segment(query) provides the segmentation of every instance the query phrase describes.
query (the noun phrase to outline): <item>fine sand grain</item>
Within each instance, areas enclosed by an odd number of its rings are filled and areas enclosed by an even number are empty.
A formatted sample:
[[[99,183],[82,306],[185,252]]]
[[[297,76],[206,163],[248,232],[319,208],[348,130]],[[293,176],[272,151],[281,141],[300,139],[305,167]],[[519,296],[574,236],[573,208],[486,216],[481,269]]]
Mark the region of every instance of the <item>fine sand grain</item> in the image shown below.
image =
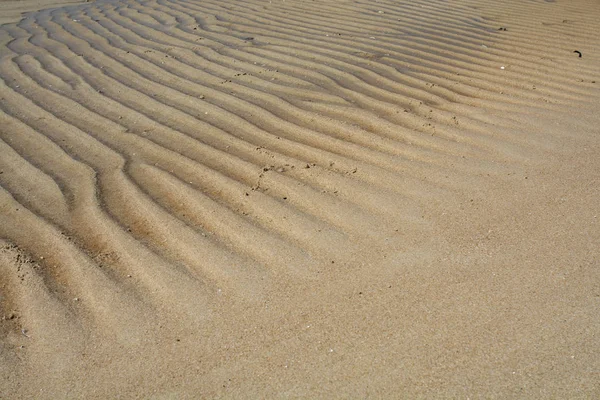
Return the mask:
[[[20,20],[9,16],[15,2],[4,2],[0,38],[0,398],[418,398],[600,398],[600,3],[594,0],[308,1],[276,0],[105,0],[62,7],[40,2]]]
[[[27,12],[34,12],[43,9],[55,8],[68,5],[79,4],[91,1],[89,0],[13,0],[0,0],[0,25],[3,24],[18,22]]]

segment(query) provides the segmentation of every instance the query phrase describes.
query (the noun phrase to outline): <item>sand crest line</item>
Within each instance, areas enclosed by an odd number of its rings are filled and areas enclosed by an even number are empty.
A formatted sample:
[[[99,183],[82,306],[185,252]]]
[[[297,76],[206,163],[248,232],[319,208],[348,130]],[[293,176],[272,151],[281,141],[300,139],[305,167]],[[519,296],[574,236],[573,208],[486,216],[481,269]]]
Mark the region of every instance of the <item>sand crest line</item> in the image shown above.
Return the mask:
[[[154,349],[151,358],[173,364],[181,353],[168,347],[195,336],[198,342],[189,348],[206,364],[183,363],[210,383],[209,395],[222,395],[221,375],[259,361],[271,365],[266,352],[252,358],[257,348],[274,349],[301,346],[290,326],[315,326],[294,313],[303,306],[317,308],[368,293],[345,295],[346,285],[380,279],[392,265],[421,265],[421,270],[406,272],[406,281],[428,270],[454,240],[447,232],[447,215],[495,201],[503,206],[527,185],[530,172],[570,154],[569,139],[579,142],[590,126],[573,120],[573,132],[556,128],[567,109],[593,113],[599,85],[595,36],[581,26],[597,26],[593,12],[598,6],[582,0],[564,6],[539,0],[492,3],[482,0],[449,2],[403,1],[249,1],[127,0],[93,2],[29,13],[17,22],[1,25],[0,74],[0,255],[2,298],[1,356],[2,372],[23,397],[35,392],[13,383],[53,364],[65,365],[58,385],[74,385],[76,394],[89,392],[87,382],[76,382],[74,371],[95,364],[97,380],[109,379],[111,365],[126,366],[128,359],[113,349]],[[122,389],[138,379],[159,380],[140,358],[132,357],[118,382]],[[408,285],[393,300],[427,309]],[[496,232],[473,223],[479,252]],[[334,312],[329,320],[369,309],[373,303]],[[459,264],[471,256],[463,246],[444,265]],[[333,358],[324,335],[309,341]],[[422,291],[433,294],[444,277],[435,277]],[[261,321],[272,330],[258,334],[254,321]],[[328,295],[302,298],[305,288]],[[60,349],[49,358],[42,354],[47,348]],[[485,197],[505,189],[500,200]],[[456,223],[457,236],[470,227]],[[325,290],[339,281],[339,292]]]

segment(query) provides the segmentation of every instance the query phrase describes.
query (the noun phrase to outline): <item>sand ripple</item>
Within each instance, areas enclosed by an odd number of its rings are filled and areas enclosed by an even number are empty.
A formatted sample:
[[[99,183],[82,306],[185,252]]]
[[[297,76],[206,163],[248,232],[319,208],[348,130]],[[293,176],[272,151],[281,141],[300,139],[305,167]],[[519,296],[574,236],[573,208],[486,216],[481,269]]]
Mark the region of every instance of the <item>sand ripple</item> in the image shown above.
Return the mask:
[[[487,182],[509,176],[526,163],[541,162],[561,146],[555,135],[522,135],[529,127],[522,114],[559,111],[567,104],[590,106],[589,97],[597,95],[597,66],[590,62],[590,52],[574,43],[588,43],[597,33],[578,30],[566,19],[551,17],[552,2],[535,1],[488,4],[484,1],[436,2],[352,1],[160,1],[102,1],[32,13],[18,23],[0,27],[6,45],[0,52],[0,233],[4,313],[18,312],[3,328],[3,346],[17,346],[25,337],[21,329],[50,332],[70,343],[71,351],[58,356],[65,364],[76,359],[91,332],[118,345],[139,344],[157,312],[199,323],[214,319],[222,295],[237,304],[260,304],[275,286],[311,279],[369,250],[387,249],[392,238],[398,252],[409,252],[434,233],[428,205],[458,199]],[[30,363],[8,355],[7,362],[28,370]],[[541,12],[542,22],[532,26],[530,13]],[[576,23],[590,23],[595,17],[589,12]],[[482,17],[481,5],[487,15],[498,14],[497,20]],[[583,51],[581,60],[572,51]]]

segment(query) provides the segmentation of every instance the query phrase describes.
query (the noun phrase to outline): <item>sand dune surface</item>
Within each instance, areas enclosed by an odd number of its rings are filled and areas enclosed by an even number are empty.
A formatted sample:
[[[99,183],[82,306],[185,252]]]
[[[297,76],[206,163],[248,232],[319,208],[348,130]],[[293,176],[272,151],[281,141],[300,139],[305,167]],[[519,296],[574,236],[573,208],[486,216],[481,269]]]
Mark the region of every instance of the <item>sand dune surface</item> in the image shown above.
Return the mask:
[[[35,12],[43,9],[56,8],[62,6],[68,6],[74,4],[80,4],[91,0],[63,0],[65,1],[57,0],[0,0],[1,13],[0,14],[0,24],[14,23],[19,21],[24,15],[30,12]]]
[[[14,2],[0,2],[6,14],[0,33],[0,398],[7,398],[500,398],[600,398],[600,217],[600,3],[592,0],[309,1],[291,0],[102,0],[82,4],[48,8],[11,18]]]

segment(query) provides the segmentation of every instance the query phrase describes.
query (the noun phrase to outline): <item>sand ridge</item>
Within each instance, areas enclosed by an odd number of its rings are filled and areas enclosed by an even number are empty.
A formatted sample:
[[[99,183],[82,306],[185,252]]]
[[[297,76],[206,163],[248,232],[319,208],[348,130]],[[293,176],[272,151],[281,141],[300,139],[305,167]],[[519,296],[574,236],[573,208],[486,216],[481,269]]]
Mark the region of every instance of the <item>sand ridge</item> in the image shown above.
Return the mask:
[[[0,24],[17,23],[26,13],[35,12],[43,9],[56,8],[62,6],[68,6],[74,4],[80,4],[84,2],[88,2],[91,0],[68,0],[64,1],[48,0],[2,0],[0,3],[2,7],[2,12],[0,16]]]
[[[600,230],[597,226],[599,54],[595,1],[495,3],[479,0],[438,2],[352,1],[124,1],[104,1],[38,11],[0,29],[4,45],[0,50],[0,190],[1,394],[8,397],[285,397],[349,397],[460,396],[593,397],[599,390],[594,373],[599,323],[597,309]]]

